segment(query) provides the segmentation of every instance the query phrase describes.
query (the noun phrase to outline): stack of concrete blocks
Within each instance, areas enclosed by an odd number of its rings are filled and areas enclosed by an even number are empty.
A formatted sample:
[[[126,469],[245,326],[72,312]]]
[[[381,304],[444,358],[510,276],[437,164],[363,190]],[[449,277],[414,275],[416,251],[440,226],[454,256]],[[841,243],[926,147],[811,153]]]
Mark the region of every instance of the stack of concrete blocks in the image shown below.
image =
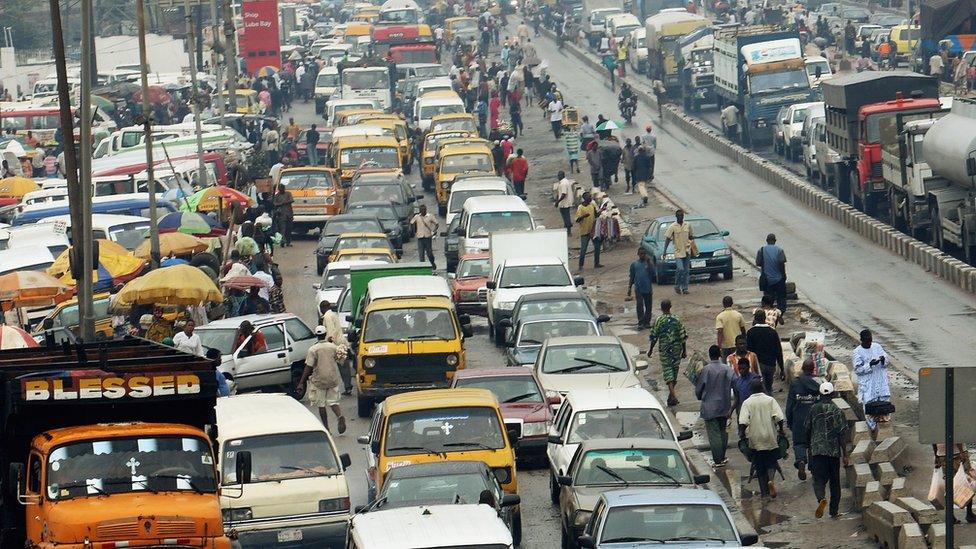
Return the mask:
[[[850,426],[849,454],[852,464],[847,469],[848,484],[854,496],[855,510],[862,512],[865,527],[869,535],[878,542],[880,546],[889,549],[920,549],[945,547],[945,526],[938,511],[931,504],[906,495],[905,480],[900,474],[906,464],[906,442],[891,432],[888,425],[883,426],[875,432],[870,431],[864,421],[857,421],[854,412],[844,399],[835,399],[835,403],[843,410]]]

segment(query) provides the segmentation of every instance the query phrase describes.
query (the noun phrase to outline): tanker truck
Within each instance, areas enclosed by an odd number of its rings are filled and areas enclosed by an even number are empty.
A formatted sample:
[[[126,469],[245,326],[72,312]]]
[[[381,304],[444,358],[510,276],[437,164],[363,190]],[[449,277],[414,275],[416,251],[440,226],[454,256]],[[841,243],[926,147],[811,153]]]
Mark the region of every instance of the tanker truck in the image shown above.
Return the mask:
[[[956,98],[949,113],[933,123],[926,133],[923,142],[925,160],[932,171],[932,178],[927,180],[924,186],[931,224],[931,242],[933,246],[948,252],[957,252],[970,264],[976,263],[976,100]]]

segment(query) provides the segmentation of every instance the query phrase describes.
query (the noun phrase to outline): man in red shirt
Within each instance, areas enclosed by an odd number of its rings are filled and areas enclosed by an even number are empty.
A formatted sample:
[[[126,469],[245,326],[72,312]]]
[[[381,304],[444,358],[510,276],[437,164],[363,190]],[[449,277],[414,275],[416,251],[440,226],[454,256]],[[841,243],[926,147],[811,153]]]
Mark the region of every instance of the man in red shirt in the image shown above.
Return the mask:
[[[512,182],[517,195],[521,196],[525,195],[525,181],[529,168],[527,160],[523,155],[523,151],[520,147],[516,152],[516,157],[512,160],[510,169]]]

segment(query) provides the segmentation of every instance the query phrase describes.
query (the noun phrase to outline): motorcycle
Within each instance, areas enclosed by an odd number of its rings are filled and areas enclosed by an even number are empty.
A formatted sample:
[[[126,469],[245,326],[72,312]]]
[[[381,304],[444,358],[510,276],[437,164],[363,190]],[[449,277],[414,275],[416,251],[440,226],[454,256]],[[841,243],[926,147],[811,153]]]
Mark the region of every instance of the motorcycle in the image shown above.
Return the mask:
[[[636,97],[632,96],[626,99],[622,98],[618,100],[618,106],[621,116],[625,119],[627,124],[631,125],[636,112],[637,102]]]

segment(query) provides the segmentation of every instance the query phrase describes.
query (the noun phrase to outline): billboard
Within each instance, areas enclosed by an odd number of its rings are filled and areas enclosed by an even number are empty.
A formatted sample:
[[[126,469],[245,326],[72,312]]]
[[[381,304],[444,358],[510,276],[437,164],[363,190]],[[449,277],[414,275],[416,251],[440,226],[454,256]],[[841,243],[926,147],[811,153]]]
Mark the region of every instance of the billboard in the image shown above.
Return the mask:
[[[243,0],[242,8],[243,31],[239,38],[239,54],[244,59],[247,73],[253,74],[262,67],[269,66],[279,68],[281,64],[279,35],[278,6],[277,0]]]

